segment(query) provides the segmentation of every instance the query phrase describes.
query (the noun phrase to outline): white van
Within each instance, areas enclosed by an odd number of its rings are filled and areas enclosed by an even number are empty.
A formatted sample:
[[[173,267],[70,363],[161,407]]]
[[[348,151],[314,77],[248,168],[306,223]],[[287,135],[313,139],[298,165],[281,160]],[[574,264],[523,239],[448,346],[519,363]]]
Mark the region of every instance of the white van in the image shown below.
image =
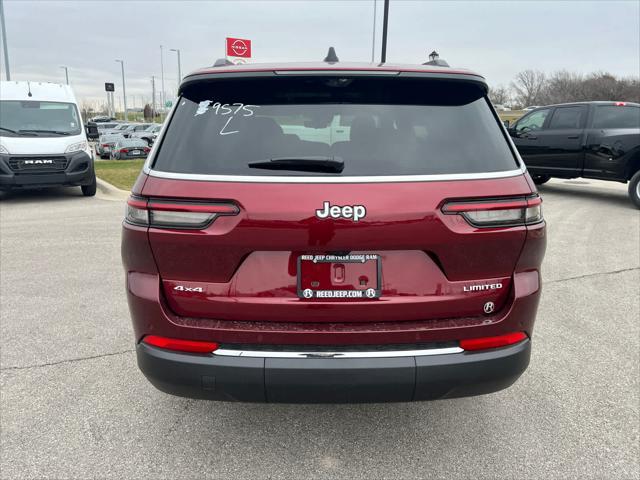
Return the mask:
[[[57,186],[81,186],[84,196],[94,196],[96,191],[96,182],[92,152],[88,143],[83,123],[74,94],[69,85],[21,81],[1,81],[0,86],[0,190],[9,190],[13,188],[35,188]]]

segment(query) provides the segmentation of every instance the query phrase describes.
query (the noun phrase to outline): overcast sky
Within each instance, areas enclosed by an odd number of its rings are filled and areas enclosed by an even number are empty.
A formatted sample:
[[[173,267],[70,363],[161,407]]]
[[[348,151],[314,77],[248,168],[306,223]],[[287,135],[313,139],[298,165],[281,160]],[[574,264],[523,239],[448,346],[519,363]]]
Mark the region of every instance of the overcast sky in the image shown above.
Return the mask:
[[[253,62],[323,60],[328,46],[334,46],[340,59],[347,61],[371,61],[374,0],[244,1],[48,1],[4,0],[12,80],[65,81],[61,65],[68,65],[71,83],[80,99],[103,101],[105,81],[115,82],[118,97],[122,91],[120,68],[115,59],[124,59],[128,96],[133,95],[136,107],[151,97],[151,74],[160,77],[160,44],[165,46],[165,89],[169,98],[177,83],[177,60],[170,48],[181,48],[183,74],[213,62],[224,55],[224,37],[231,36],[252,39]],[[518,71],[529,68],[550,71],[562,69],[578,72],[607,71],[620,76],[640,76],[640,1],[550,1],[409,1],[391,0],[387,60],[391,62],[422,63],[434,48],[453,66],[470,68],[483,74],[492,85],[508,84]],[[379,61],[383,0],[377,0],[376,57]],[[4,79],[4,59],[0,78]]]

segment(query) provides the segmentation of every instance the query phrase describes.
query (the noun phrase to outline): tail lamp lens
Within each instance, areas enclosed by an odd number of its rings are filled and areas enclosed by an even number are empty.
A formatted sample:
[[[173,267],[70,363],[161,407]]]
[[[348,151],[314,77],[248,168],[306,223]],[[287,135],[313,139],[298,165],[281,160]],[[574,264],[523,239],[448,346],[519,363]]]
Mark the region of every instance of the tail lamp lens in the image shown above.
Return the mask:
[[[230,215],[236,215],[240,212],[236,205],[229,203],[207,203],[183,202],[147,199],[131,196],[127,203],[125,220],[130,224],[160,228],[183,229],[201,229],[206,227],[219,216]]]
[[[176,339],[152,335],[147,335],[142,340],[145,344],[168,350],[192,353],[210,353],[216,350],[220,346],[214,342]]]
[[[466,351],[473,351],[489,349],[502,347],[518,343],[527,338],[526,332],[513,332],[504,335],[461,340],[459,343],[461,348]]]
[[[538,223],[543,220],[540,196],[533,196],[491,200],[480,200],[447,202],[442,208],[443,214],[454,215],[461,215],[471,225],[480,228],[520,226]]]

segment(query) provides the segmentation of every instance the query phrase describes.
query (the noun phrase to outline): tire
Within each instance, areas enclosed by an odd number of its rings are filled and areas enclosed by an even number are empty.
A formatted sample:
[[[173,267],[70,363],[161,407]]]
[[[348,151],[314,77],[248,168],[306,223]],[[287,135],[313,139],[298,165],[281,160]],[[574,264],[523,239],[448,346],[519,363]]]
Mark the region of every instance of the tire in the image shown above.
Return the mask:
[[[532,179],[536,185],[541,185],[549,181],[551,177],[548,175],[532,175]]]
[[[97,188],[97,183],[95,175],[95,173],[91,184],[81,186],[82,191],[83,195],[88,197],[95,196]]]
[[[640,209],[640,169],[632,177],[629,184],[628,189],[629,196],[631,200],[636,207],[636,208]]]

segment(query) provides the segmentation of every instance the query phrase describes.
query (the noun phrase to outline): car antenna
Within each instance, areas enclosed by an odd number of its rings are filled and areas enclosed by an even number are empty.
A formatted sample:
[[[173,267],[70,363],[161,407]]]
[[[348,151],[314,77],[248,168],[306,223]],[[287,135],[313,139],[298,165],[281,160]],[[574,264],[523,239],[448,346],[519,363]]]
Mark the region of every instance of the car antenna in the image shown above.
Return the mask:
[[[326,56],[323,61],[329,63],[335,63],[339,62],[339,60],[336,54],[334,47],[330,47]]]
[[[31,82],[27,81],[28,89],[28,96],[31,97],[32,97],[32,93],[30,89],[30,83]]]

